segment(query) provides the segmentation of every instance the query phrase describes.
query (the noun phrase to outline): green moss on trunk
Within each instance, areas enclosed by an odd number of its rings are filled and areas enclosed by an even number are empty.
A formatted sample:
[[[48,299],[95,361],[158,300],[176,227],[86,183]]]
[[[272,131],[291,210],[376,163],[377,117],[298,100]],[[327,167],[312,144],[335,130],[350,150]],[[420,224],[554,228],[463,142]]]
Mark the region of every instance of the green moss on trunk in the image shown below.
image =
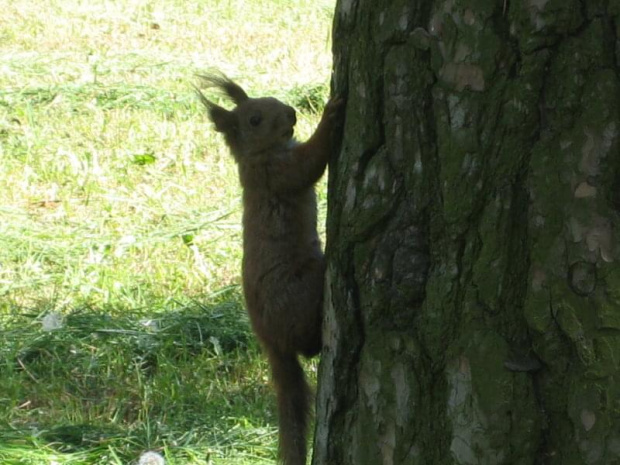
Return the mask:
[[[618,6],[604,2],[541,0],[513,2],[447,0],[428,2],[342,0],[338,3],[334,28],[335,92],[347,95],[347,118],[341,154],[330,166],[328,232],[328,293],[326,305],[326,346],[320,368],[314,464],[473,464],[540,464],[563,465],[620,463],[620,331],[620,250],[619,245],[620,185],[620,71],[618,67]]]

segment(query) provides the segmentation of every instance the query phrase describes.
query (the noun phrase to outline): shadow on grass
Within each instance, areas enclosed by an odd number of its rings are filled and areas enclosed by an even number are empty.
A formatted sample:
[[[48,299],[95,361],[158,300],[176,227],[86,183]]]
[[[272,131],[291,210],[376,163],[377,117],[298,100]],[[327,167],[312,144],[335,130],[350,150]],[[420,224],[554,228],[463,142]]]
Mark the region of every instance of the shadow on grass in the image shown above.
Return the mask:
[[[274,438],[272,396],[268,383],[268,369],[252,336],[237,287],[207,302],[194,301],[176,305],[167,311],[150,313],[144,310],[79,308],[65,315],[43,314],[36,311],[15,311],[0,317],[0,463],[11,463],[4,446],[21,444],[25,449],[44,449],[66,454],[84,453],[93,455],[92,460],[65,463],[118,463],[98,461],[113,452],[121,463],[131,463],[141,451],[152,449],[168,451],[167,458],[185,457],[180,463],[205,463],[205,451],[215,458],[252,456],[252,464],[264,457],[272,459]],[[187,456],[197,450],[203,459],[191,461]],[[225,463],[245,463],[228,459]]]

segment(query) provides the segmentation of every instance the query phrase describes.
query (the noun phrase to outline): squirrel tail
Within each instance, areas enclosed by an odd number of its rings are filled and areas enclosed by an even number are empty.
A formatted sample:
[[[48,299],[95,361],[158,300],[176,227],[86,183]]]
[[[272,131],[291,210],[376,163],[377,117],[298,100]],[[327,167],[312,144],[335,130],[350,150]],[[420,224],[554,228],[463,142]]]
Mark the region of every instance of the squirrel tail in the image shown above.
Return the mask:
[[[305,377],[303,369],[295,353],[289,354],[269,350],[268,355],[272,371],[273,381],[275,385],[278,405],[279,427],[279,459],[285,465],[306,465],[306,443],[307,431],[310,418],[311,398],[311,391]]]

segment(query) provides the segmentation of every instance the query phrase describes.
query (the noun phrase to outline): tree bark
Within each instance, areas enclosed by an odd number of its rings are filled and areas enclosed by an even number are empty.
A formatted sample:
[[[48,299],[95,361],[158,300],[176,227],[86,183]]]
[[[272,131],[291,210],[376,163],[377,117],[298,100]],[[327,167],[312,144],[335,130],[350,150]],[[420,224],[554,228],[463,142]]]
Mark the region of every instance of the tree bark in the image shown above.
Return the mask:
[[[620,160],[618,134],[620,127],[620,2],[601,0],[478,0],[474,1],[338,0],[334,26],[334,91],[348,97],[342,150],[330,166],[327,248],[328,264],[324,332],[325,345],[320,366],[313,465],[442,464],[620,464]]]

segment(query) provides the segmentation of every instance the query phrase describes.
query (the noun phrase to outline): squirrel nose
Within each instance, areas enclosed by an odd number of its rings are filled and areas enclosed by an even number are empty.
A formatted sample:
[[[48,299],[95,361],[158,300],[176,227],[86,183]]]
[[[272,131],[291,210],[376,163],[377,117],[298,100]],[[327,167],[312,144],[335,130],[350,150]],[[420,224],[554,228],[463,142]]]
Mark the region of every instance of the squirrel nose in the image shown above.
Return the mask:
[[[297,122],[295,110],[291,110],[288,114],[288,119],[291,123],[294,126],[296,123]]]

